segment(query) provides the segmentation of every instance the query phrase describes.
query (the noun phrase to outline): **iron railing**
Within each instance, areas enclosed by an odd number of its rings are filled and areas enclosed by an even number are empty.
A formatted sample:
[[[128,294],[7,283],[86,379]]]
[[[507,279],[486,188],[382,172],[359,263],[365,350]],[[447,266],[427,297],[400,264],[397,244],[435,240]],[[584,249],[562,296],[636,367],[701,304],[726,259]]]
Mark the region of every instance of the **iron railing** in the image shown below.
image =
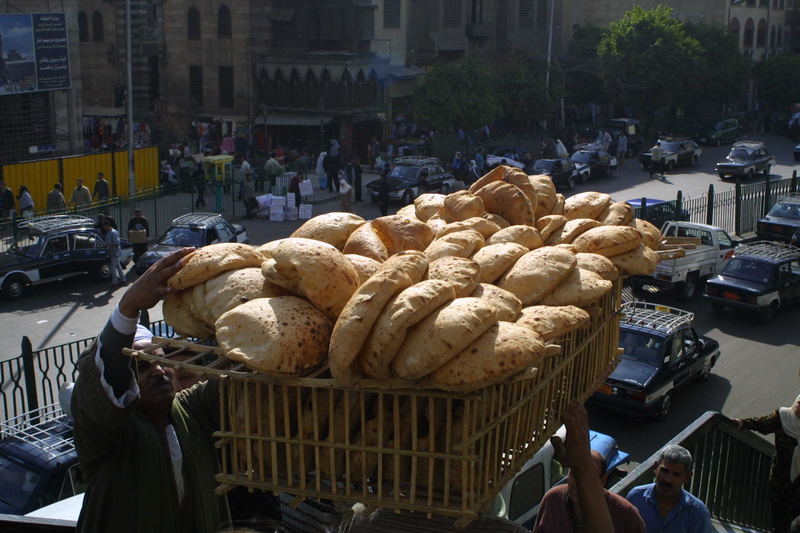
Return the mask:
[[[769,484],[769,473],[775,449],[769,442],[749,431],[738,430],[732,421],[719,413],[709,411],[705,413],[668,443],[681,445],[689,450],[694,459],[694,471],[687,490],[704,502],[713,517],[722,522],[762,530],[769,530],[771,526],[770,507],[767,502],[771,499]],[[632,488],[653,482],[653,468],[658,458],[658,451],[611,488],[612,492],[625,496]]]

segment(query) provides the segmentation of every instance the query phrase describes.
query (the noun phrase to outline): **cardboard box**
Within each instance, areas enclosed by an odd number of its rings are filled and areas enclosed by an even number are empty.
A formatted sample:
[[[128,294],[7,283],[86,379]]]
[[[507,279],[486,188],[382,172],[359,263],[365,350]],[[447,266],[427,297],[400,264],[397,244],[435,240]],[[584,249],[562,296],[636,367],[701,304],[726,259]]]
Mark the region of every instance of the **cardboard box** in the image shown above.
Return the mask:
[[[284,212],[280,211],[281,212],[274,211],[276,210],[271,210],[269,217],[270,222],[271,221],[278,221],[282,222],[286,220],[286,216]]]
[[[131,243],[138,244],[146,243],[147,241],[146,230],[130,230],[128,233],[128,237]]]
[[[300,204],[298,212],[298,218],[302,220],[307,220],[313,217],[312,211],[313,204]]]

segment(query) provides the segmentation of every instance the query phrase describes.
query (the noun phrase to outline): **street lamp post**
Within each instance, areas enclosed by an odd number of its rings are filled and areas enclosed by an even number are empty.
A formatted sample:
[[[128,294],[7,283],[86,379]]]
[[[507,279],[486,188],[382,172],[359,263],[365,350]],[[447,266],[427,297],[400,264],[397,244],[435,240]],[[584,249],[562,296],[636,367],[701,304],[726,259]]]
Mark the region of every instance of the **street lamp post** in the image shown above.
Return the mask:
[[[136,188],[134,154],[134,134],[133,111],[133,94],[132,71],[132,49],[131,26],[131,0],[126,0],[126,63],[127,85],[127,122],[128,144],[128,194],[130,195],[135,192]]]

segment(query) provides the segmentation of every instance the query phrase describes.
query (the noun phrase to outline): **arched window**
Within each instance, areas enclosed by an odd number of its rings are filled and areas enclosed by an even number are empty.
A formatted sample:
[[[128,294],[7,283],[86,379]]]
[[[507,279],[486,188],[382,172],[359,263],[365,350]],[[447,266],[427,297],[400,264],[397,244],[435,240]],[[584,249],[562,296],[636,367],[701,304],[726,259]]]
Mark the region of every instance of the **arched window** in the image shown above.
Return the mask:
[[[305,83],[306,87],[306,100],[305,107],[313,109],[317,109],[319,107],[320,91],[320,86],[313,72],[309,69],[306,75]]]
[[[88,16],[81,10],[78,14],[79,42],[89,42]]]
[[[224,4],[219,7],[217,17],[218,23],[217,34],[218,38],[232,38],[232,32],[231,13],[229,8]]]
[[[325,109],[334,109],[336,104],[336,94],[337,84],[333,82],[327,69],[324,69],[321,79],[321,85],[322,97],[324,101],[324,105]]]
[[[103,19],[102,14],[98,11],[93,12],[92,26],[93,40],[96,42],[103,42],[104,38],[104,34]]]
[[[743,45],[746,48],[752,48],[754,40],[754,23],[752,18],[748,18],[744,26]]]
[[[729,32],[737,37],[737,44],[740,40],[740,24],[737,18],[734,17],[730,22],[729,28]]]
[[[187,19],[188,39],[197,40],[201,39],[201,33],[200,14],[196,7],[190,7],[187,14]]]
[[[767,35],[767,24],[765,19],[761,19],[758,24],[756,39],[756,47],[763,47],[766,45]]]
[[[303,107],[305,96],[305,88],[297,69],[292,69],[290,77],[290,103],[292,108],[299,108]]]
[[[277,107],[290,107],[291,101],[290,89],[289,85],[285,80],[282,71],[278,70],[275,75],[275,82],[277,97]]]

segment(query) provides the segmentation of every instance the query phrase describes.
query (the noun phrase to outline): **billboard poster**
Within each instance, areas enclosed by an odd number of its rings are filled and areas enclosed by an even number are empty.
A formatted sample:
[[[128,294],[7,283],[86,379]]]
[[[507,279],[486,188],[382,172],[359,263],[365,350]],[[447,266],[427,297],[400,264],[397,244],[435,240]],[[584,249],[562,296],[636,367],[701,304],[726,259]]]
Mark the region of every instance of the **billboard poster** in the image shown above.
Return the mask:
[[[70,87],[68,44],[68,38],[65,15],[61,13],[44,13],[40,14],[0,14],[0,95],[49,90],[66,89]]]

